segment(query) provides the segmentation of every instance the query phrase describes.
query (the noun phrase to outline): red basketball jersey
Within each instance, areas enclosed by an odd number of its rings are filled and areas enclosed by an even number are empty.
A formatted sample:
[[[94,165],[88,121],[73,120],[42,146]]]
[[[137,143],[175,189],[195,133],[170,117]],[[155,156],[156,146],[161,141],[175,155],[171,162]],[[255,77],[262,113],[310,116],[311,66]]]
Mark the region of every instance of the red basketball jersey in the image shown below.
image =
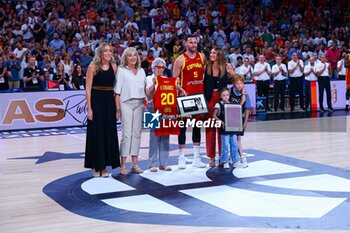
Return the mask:
[[[156,112],[158,109],[161,114],[162,118],[167,118],[168,116],[172,120],[167,119],[162,119],[160,123],[161,128],[155,130],[155,136],[164,136],[172,134],[179,135],[180,131],[178,127],[174,127],[168,122],[176,122],[177,110],[177,102],[176,98],[177,94],[177,78],[156,77],[156,90],[153,97],[154,109]],[[166,128],[162,126],[166,124]]]
[[[189,95],[203,93],[203,91],[204,65],[203,61],[202,56],[201,54],[197,52],[195,57],[194,58],[190,58],[186,53],[182,54],[184,62],[181,71],[180,80],[180,84],[181,86]]]

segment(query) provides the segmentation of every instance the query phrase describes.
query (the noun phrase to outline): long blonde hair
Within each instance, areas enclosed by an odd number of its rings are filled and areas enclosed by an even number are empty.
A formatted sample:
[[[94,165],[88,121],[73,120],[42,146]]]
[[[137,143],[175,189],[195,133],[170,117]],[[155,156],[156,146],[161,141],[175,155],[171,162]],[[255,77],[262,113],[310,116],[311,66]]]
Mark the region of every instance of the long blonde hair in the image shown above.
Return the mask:
[[[127,67],[128,65],[127,60],[127,56],[133,53],[136,53],[137,57],[137,61],[135,66],[136,66],[137,69],[141,68],[141,63],[140,56],[139,56],[137,51],[135,47],[127,47],[124,51],[121,58],[121,62],[120,66],[123,67]]]
[[[111,60],[110,63],[116,63],[114,56],[113,49],[113,47],[109,44],[105,42],[102,42],[97,49],[96,53],[93,59],[92,64],[94,64],[96,68],[96,71],[101,71],[102,69],[102,59],[103,53],[107,45],[108,46],[111,48],[112,54]]]
[[[213,49],[217,52],[217,57],[218,61],[217,62],[219,69],[219,78],[223,77],[225,73],[225,69],[226,69],[224,56],[222,48],[218,47],[214,47]],[[209,75],[212,76],[212,73],[213,63],[209,58],[208,60],[207,67],[206,67],[208,76]]]

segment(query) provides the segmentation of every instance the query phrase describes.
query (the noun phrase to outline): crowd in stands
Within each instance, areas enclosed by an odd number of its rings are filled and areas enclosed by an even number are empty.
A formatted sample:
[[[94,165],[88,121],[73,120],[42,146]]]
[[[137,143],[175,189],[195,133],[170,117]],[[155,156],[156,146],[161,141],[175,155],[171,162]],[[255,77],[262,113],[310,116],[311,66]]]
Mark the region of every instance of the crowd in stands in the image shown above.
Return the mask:
[[[2,0],[0,11],[0,92],[21,88],[25,91],[48,90],[48,81],[55,81],[66,90],[83,88],[86,71],[99,45],[103,42],[109,42],[113,47],[117,63],[126,47],[134,46],[142,58],[142,66],[148,75],[151,71],[151,62],[158,57],[165,59],[171,71],[174,60],[184,51],[183,39],[185,35],[192,34],[197,36],[198,50],[207,55],[212,47],[217,46],[223,48],[226,60],[236,68],[242,66],[246,57],[252,67],[259,61],[259,55],[263,55],[267,63],[272,67],[276,62],[276,55],[282,56],[282,63],[287,64],[295,51],[306,66],[315,52],[318,58],[325,54],[333,70],[333,77],[338,78],[337,63],[344,58],[350,47],[350,17],[348,0],[333,1],[329,0],[298,1],[290,0],[275,1],[271,0],[196,0],[140,0],[97,0],[87,1],[83,0],[51,1],[38,0],[34,1],[8,1]]]

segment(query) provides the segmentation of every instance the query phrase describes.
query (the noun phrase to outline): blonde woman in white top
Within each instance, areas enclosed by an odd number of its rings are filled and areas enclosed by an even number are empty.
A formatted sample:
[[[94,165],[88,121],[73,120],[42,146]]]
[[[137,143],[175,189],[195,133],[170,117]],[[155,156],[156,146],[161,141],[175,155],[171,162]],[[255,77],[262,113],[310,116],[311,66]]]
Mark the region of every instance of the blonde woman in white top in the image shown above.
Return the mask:
[[[138,174],[143,173],[143,170],[138,165],[138,157],[141,140],[142,120],[144,109],[144,100],[146,96],[145,90],[146,86],[146,78],[145,71],[140,67],[141,63],[139,55],[134,47],[129,47],[124,50],[121,59],[121,64],[118,68],[116,79],[116,84],[114,90],[116,94],[117,118],[122,120],[122,137],[120,145],[121,165],[120,174],[127,175],[126,164],[127,157],[132,156],[132,164],[131,171]]]

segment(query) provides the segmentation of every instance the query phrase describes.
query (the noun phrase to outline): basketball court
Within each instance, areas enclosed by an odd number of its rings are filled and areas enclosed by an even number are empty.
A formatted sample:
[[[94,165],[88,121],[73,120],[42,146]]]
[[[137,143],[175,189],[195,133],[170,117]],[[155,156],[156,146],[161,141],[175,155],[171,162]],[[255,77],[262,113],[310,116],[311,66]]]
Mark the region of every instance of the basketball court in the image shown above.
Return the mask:
[[[185,170],[177,170],[177,137],[170,136],[170,164],[174,170],[168,172],[160,171],[153,173],[146,171],[140,175],[130,173],[126,176],[119,176],[119,168],[112,171],[113,176],[108,178],[92,178],[91,171],[83,168],[85,144],[85,128],[77,127],[50,129],[0,132],[0,163],[1,171],[0,232],[154,232],[232,232],[236,233],[261,232],[267,233],[288,232],[350,232],[350,162],[349,158],[350,144],[350,115],[339,110],[332,114],[323,114],[288,113],[257,116],[248,125],[249,129],[243,138],[244,151],[248,154],[248,168],[243,169],[203,168],[193,168],[189,161]],[[147,169],[149,131],[143,130],[140,154],[140,167]],[[190,156],[193,152],[190,134],[188,134],[185,153]],[[207,165],[209,161],[205,156],[205,143],[201,142],[201,154]],[[202,129],[202,141],[206,139]],[[130,169],[130,158],[126,167]]]

